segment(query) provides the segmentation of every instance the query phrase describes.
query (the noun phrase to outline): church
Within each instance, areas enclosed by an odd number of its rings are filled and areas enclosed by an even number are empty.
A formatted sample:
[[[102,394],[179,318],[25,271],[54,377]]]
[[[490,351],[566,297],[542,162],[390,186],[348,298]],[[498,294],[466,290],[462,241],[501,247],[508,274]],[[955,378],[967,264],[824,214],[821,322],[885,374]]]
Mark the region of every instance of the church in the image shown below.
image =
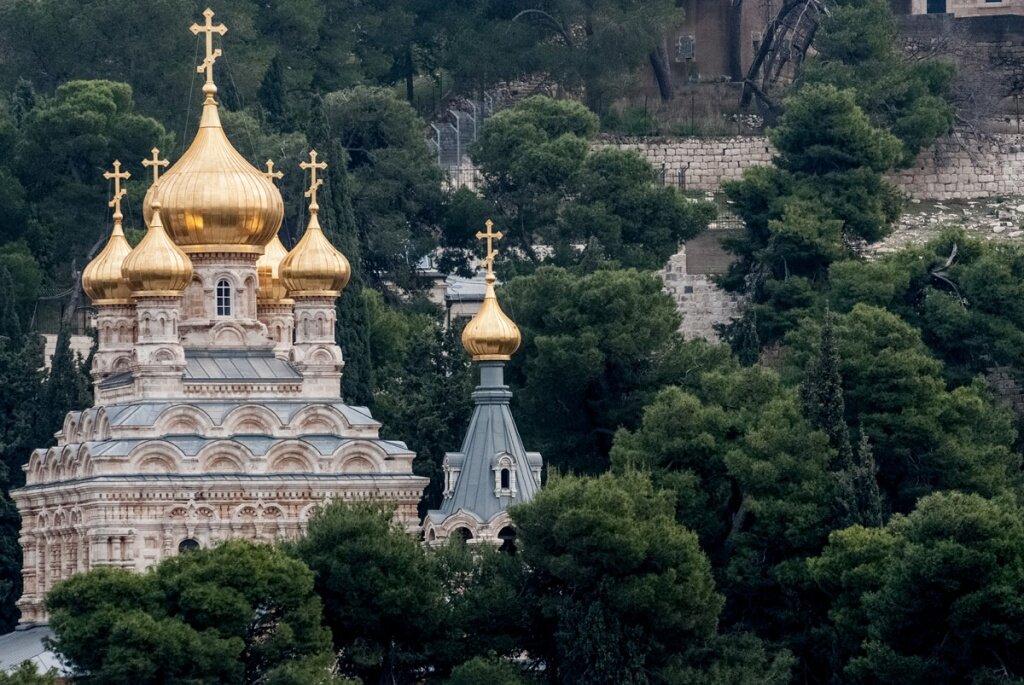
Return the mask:
[[[444,456],[445,490],[442,504],[421,522],[416,512],[428,480],[412,473],[413,453],[403,442],[380,438],[380,425],[366,408],[342,402],[344,359],[335,337],[336,307],[350,276],[350,263],[330,242],[319,225],[317,193],[329,166],[312,151],[301,167],[308,176],[308,226],[289,252],[277,236],[285,211],[272,163],[259,171],[232,146],[221,126],[213,68],[222,51],[213,47],[214,37],[228,31],[209,8],[190,31],[205,38],[205,58],[196,70],[206,76],[199,132],[173,165],[156,151],[144,163],[153,173],[144,204],[146,236],[132,249],[123,233],[121,203],[129,176],[117,161],[104,176],[113,181],[112,226],[107,244],[82,272],[83,287],[93,302],[97,344],[93,358],[94,407],[68,414],[52,448],[35,450],[26,466],[26,485],[12,493],[22,519],[24,593],[19,602],[23,624],[46,623],[44,596],[58,581],[102,565],[141,571],[168,557],[235,538],[271,543],[301,534],[311,515],[332,500],[379,500],[394,505],[396,522],[432,546],[456,536],[471,542],[510,544],[515,535],[507,513],[509,506],[527,501],[540,489],[542,457],[525,449],[509,409],[510,392],[503,379],[503,366],[520,344],[520,331],[499,307],[494,288],[494,241],[502,236],[490,225],[476,237],[487,242],[485,298],[481,310],[464,329],[463,345],[481,369],[474,412],[461,448]]]

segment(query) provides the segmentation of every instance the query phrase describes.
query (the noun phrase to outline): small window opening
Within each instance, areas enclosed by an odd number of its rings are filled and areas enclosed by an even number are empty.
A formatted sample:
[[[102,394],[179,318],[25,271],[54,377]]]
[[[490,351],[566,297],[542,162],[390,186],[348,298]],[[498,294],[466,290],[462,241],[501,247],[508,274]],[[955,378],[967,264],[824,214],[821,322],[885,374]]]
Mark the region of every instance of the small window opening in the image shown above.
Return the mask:
[[[192,552],[200,549],[200,544],[197,540],[190,538],[186,538],[180,542],[178,549],[179,553]]]
[[[510,489],[511,485],[511,475],[509,469],[502,469],[500,473],[500,485],[501,489],[506,490]]]
[[[467,542],[474,538],[472,532],[468,528],[464,527],[458,527],[454,532],[456,536],[466,542]]]
[[[229,282],[224,278],[218,282],[216,289],[216,310],[217,316],[231,316],[231,290]]]
[[[511,554],[514,554],[518,551],[515,543],[516,539],[516,532],[514,528],[510,526],[506,526],[499,531],[498,538],[502,543],[499,548],[499,551]]]

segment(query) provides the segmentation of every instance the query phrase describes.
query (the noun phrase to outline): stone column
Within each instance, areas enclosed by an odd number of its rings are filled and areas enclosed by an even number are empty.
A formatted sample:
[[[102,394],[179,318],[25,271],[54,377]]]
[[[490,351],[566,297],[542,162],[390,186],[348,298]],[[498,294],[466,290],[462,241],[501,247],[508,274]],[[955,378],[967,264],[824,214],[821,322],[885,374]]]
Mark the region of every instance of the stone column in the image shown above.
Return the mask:
[[[93,359],[91,374],[96,385],[109,376],[121,372],[129,371],[132,359],[132,354],[135,337],[136,316],[134,304],[97,304],[94,321],[97,332],[97,346]]]
[[[342,371],[344,364],[342,352],[335,339],[335,297],[322,295],[314,296],[295,295],[294,299],[295,339],[292,351],[292,360],[304,376],[303,393],[308,397],[337,397],[339,391]]]
[[[132,368],[136,382],[136,394],[140,397],[168,398],[182,395],[182,377],[186,363],[178,329],[182,296],[165,295],[160,296],[144,296],[136,298],[136,316],[137,340]]]

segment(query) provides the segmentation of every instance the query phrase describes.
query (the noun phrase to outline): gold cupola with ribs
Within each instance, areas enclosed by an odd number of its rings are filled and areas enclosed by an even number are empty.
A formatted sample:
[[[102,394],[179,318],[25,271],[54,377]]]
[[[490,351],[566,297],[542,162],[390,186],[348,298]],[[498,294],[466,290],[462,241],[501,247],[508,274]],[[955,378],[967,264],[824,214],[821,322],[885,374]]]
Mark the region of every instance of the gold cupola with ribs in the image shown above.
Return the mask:
[[[223,24],[213,25],[213,11],[208,8],[204,11],[205,25],[192,24],[193,34],[205,33],[206,57],[197,70],[206,74],[201,120],[197,135],[184,155],[160,177],[160,197],[163,223],[170,238],[187,253],[243,253],[260,254],[279,229],[284,215],[284,204],[279,191],[269,179],[241,156],[229,141],[221,125],[215,94],[217,90],[213,77],[213,65],[222,52],[212,47],[213,33],[222,35],[228,31]],[[145,219],[150,220],[155,190],[151,188],[145,200]]]
[[[104,177],[114,181],[114,195],[107,205],[114,208],[113,218],[114,224],[108,241],[102,250],[85,268],[82,275],[82,286],[95,305],[120,305],[129,304],[132,293],[122,271],[122,266],[126,257],[132,250],[124,234],[122,223],[121,201],[126,192],[121,186],[121,181],[130,177],[130,172],[120,170],[120,163],[117,159],[113,164],[114,172],[104,172]]]
[[[149,207],[147,222],[149,226],[146,234],[142,240],[125,259],[122,268],[124,276],[129,283],[134,297],[179,297],[191,280],[193,271],[191,260],[168,236],[161,221],[161,203],[155,199]]]
[[[322,231],[318,218],[317,188],[323,183],[316,171],[327,168],[326,162],[317,162],[316,150],[310,150],[310,162],[300,162],[300,168],[311,170],[311,185],[304,195],[311,198],[309,223],[302,238],[280,264],[280,274],[290,297],[337,297],[348,283],[351,275],[351,268],[347,258],[332,245]]]
[[[521,345],[521,335],[517,326],[502,310],[497,300],[494,287],[496,279],[493,270],[493,261],[497,254],[492,241],[503,238],[503,233],[492,231],[493,222],[489,220],[485,224],[488,231],[476,233],[477,239],[487,239],[487,255],[484,261],[487,271],[485,297],[480,310],[465,327],[462,334],[462,344],[474,361],[508,361]]]

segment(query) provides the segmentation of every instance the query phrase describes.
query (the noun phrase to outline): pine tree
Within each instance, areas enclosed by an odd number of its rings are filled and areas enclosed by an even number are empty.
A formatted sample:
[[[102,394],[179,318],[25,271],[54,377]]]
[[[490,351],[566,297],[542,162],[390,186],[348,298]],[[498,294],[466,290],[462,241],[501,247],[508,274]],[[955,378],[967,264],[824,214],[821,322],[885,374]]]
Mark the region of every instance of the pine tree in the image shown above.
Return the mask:
[[[826,433],[832,446],[837,452],[832,471],[840,471],[850,468],[853,458],[846,421],[839,353],[835,345],[833,316],[830,309],[826,308],[820,335],[818,354],[807,366],[799,389],[803,414],[813,427]]]
[[[877,480],[877,467],[868,437],[861,427],[859,443],[849,467],[835,474],[837,486],[836,498],[838,513],[838,527],[843,528],[856,524],[871,527],[881,526],[883,522],[883,509],[880,491]]]
[[[279,54],[274,57],[265,73],[257,94],[258,99],[263,115],[264,122],[279,129],[287,129],[289,122],[289,116],[284,66]]]
[[[328,161],[325,184],[321,188],[319,198],[321,209],[320,216],[327,236],[335,246],[347,256],[352,268],[352,276],[343,294],[337,301],[336,336],[345,358],[344,379],[342,390],[345,401],[360,405],[369,405],[372,400],[372,375],[368,312],[362,293],[363,285],[360,264],[361,250],[351,200],[347,168],[348,154],[331,133],[323,99],[317,94],[313,99],[307,139],[311,147],[320,153],[320,158]]]

